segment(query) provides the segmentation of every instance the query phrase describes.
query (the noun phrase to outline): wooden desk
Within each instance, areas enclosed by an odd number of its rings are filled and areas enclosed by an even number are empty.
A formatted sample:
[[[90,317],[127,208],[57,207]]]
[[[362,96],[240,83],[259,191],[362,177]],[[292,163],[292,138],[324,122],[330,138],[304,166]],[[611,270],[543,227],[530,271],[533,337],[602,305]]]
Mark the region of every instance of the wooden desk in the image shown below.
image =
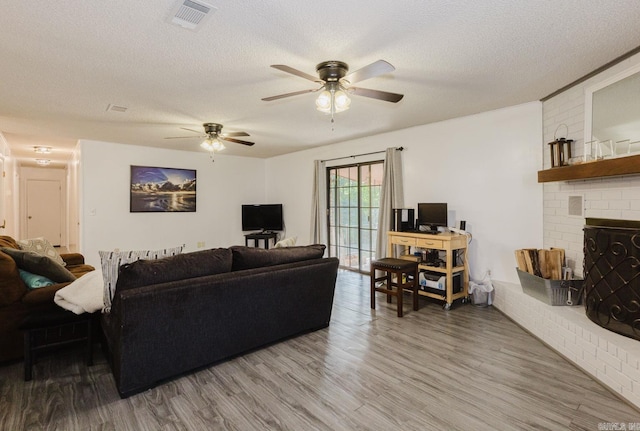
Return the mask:
[[[419,261],[419,270],[424,269],[432,272],[443,273],[446,277],[446,290],[444,295],[419,290],[420,295],[445,301],[444,307],[447,311],[454,300],[462,298],[464,302],[468,299],[469,269],[466,253],[467,249],[467,235],[448,232],[435,235],[424,233],[389,231],[388,236],[388,243],[387,256],[414,259],[414,256],[408,254],[410,247],[424,249],[441,250],[446,252],[445,267],[430,266],[423,262]],[[462,272],[462,288],[460,292],[453,294],[453,274]],[[453,250],[457,250],[458,257],[463,264],[458,266],[453,257]],[[404,251],[397,256],[395,250],[397,245]]]

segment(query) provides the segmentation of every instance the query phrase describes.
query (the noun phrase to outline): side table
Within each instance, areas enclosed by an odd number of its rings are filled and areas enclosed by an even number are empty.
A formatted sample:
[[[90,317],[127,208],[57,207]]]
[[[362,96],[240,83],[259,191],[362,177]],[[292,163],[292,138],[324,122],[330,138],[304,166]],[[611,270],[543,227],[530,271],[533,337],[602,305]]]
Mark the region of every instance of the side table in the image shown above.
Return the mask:
[[[82,342],[86,343],[85,359],[88,366],[93,365],[93,324],[94,314],[85,313],[77,315],[60,307],[56,308],[27,316],[20,325],[20,329],[24,332],[24,378],[26,382],[32,379],[32,368],[37,355],[41,352],[61,346]]]
[[[269,242],[272,238],[276,242],[278,233],[274,232],[261,232],[259,233],[253,233],[245,235],[245,245],[249,247],[249,240],[254,240],[254,247],[259,247],[259,241],[262,240],[264,241],[264,248],[269,250]]]

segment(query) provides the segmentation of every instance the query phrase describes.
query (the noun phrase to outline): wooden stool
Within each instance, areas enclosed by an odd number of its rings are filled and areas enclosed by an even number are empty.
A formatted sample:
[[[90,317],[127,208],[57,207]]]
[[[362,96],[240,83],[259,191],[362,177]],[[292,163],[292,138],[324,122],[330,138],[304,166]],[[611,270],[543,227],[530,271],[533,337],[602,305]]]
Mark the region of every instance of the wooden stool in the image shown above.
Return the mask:
[[[86,313],[78,315],[59,307],[49,310],[35,313],[26,317],[19,327],[24,333],[24,380],[29,381],[32,377],[32,368],[37,354],[43,351],[52,349],[56,347],[79,342],[86,342],[86,362],[88,366],[93,364],[92,346],[93,342],[93,332],[92,321],[97,315]]]
[[[403,317],[403,294],[404,290],[410,290],[413,295],[413,310],[418,311],[418,266],[417,262],[407,260],[392,258],[384,258],[371,262],[370,268],[371,296],[371,308],[375,310],[375,291],[386,293],[388,303],[392,302],[392,296],[397,297],[397,317]],[[383,276],[376,278],[376,269],[385,273]],[[378,287],[375,285],[381,281],[386,281],[386,285]],[[395,282],[392,280],[395,275]]]

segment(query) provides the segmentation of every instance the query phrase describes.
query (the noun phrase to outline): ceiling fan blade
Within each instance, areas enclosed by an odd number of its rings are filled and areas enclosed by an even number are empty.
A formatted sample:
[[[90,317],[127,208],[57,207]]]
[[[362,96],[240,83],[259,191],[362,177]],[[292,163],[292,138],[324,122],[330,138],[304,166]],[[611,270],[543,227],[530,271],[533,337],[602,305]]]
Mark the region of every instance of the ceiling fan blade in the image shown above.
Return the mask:
[[[231,137],[246,136],[250,136],[248,133],[244,132],[230,132],[228,133],[224,133],[220,136],[224,137]]]
[[[163,139],[190,139],[201,138],[205,138],[208,136],[206,135],[196,135],[192,136],[188,136],[170,137],[166,137]]]
[[[389,73],[395,70],[395,67],[389,63],[383,60],[379,60],[377,61],[346,75],[342,80],[348,81],[351,84],[368,79],[387,73]]]
[[[182,130],[185,130],[200,134],[202,134],[202,131],[199,131],[187,128],[181,127]]]
[[[231,138],[223,137],[225,136],[220,136],[220,137],[222,140],[236,143],[249,146],[252,146],[256,143],[240,140]]]
[[[405,95],[394,93],[377,90],[368,89],[359,87],[349,87],[346,92],[357,95],[381,100],[389,102],[396,103],[400,101]]]
[[[304,90],[288,93],[282,94],[274,96],[263,98],[261,99],[264,101],[270,101],[288,97],[303,94],[312,92],[316,92],[325,87],[321,87],[317,89],[314,89]]]
[[[322,82],[319,78],[318,76],[314,76],[298,70],[289,66],[283,65],[271,65],[271,67],[275,68],[282,71],[295,75],[314,82]]]

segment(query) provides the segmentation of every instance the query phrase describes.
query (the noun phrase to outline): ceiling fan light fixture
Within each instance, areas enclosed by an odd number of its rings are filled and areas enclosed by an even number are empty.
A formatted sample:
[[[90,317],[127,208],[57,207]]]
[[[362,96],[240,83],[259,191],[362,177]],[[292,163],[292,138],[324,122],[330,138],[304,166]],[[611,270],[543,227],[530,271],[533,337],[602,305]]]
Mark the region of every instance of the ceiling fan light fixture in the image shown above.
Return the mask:
[[[343,90],[338,90],[334,95],[335,112],[341,112],[347,110],[350,106],[351,100]]]
[[[326,90],[322,91],[316,100],[316,107],[318,111],[329,114],[339,113],[349,109],[351,101],[346,93],[338,83],[330,82],[325,85]]]
[[[324,89],[320,94],[316,100],[316,107],[318,111],[326,113],[331,113],[332,96],[330,92]]]
[[[201,143],[201,147],[208,151],[212,152],[217,151],[221,151],[225,149],[226,148],[222,142],[221,142],[216,138],[208,137]]]

